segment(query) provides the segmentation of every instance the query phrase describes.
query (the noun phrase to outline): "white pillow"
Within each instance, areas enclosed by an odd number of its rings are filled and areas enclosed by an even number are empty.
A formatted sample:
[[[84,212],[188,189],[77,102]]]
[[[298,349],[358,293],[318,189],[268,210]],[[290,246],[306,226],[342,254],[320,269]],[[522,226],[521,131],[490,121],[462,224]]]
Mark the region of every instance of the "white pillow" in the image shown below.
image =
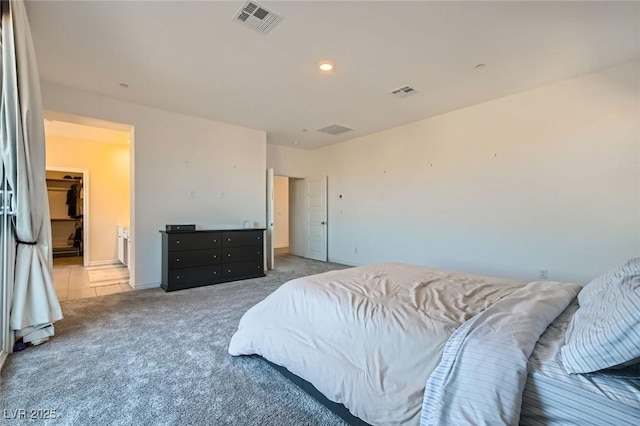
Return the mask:
[[[640,275],[623,278],[619,283],[606,286],[583,304],[579,299],[580,307],[576,312],[570,322],[565,334],[565,344],[561,350],[561,357],[565,370],[570,373],[588,373],[610,368],[622,366],[640,358]]]

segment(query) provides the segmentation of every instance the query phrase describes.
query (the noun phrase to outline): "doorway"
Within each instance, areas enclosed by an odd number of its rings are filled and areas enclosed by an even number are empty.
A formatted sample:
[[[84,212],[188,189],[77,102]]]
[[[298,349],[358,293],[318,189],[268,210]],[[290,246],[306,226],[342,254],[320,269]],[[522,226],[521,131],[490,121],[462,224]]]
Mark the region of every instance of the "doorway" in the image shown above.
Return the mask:
[[[275,254],[289,254],[327,262],[327,177],[323,176],[311,178],[299,178],[273,175],[273,170],[269,169],[267,175],[267,263],[269,269],[273,269],[276,263],[274,258]]]
[[[289,216],[290,212],[289,203],[289,177],[283,176],[274,176],[274,221],[273,244],[275,255],[285,254],[289,254],[289,241],[290,231]]]
[[[131,208],[131,178],[132,174],[131,145],[132,132],[119,129],[116,123],[101,122],[80,117],[59,117],[45,113],[45,122],[47,182],[51,218],[52,242],[54,249],[54,286],[59,300],[71,300],[117,293],[131,290],[128,265],[133,262],[120,257],[123,229],[129,235]]]
[[[54,266],[63,265],[88,265],[88,255],[85,257],[85,249],[89,247],[88,239],[90,235],[85,231],[89,216],[88,208],[89,204],[84,188],[88,179],[88,171],[80,169],[68,169],[49,166],[46,171],[46,182],[51,224],[53,261]]]
[[[306,207],[306,183],[304,178],[289,178],[289,253],[295,255],[302,257],[306,257],[307,253],[307,243],[308,237],[307,222],[308,213]]]

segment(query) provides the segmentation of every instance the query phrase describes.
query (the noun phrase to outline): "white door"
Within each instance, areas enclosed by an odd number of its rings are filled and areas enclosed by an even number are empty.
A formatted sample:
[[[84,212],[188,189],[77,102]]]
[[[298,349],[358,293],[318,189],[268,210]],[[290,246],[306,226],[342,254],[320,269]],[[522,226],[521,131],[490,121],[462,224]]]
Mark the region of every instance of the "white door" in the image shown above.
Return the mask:
[[[274,171],[272,168],[267,170],[267,192],[266,196],[267,200],[266,241],[267,270],[271,270],[275,268],[274,243],[275,234],[274,236]]]
[[[323,261],[327,261],[327,176],[311,178],[305,179],[307,192],[308,230],[307,258]]]

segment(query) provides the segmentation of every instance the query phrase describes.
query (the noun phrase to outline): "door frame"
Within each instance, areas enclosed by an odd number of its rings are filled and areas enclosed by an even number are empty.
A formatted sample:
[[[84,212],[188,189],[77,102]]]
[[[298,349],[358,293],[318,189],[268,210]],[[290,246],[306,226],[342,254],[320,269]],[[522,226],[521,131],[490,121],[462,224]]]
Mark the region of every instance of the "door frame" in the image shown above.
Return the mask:
[[[267,262],[267,269],[275,269],[275,246],[274,241],[275,235],[273,231],[274,221],[269,219],[274,219],[274,184],[273,180],[275,173],[273,168],[267,169],[266,190],[266,226],[267,228],[265,241],[266,247],[265,251]],[[308,179],[324,177],[325,181],[325,194],[326,198],[325,203],[325,236],[326,256],[325,263],[329,258],[329,250],[328,237],[329,233],[328,226],[328,175],[302,177],[285,174],[279,174],[277,175],[289,178],[290,201],[289,204],[289,228],[290,250],[292,246],[291,242],[297,234],[296,229],[292,227],[293,220],[291,219],[294,215],[293,208],[297,207],[291,203],[291,188],[294,181],[303,181],[306,189]],[[298,255],[308,258],[308,201],[305,201],[304,206],[306,213],[305,226],[306,232],[305,253],[293,253],[291,254]],[[307,195],[305,191],[305,200],[307,200]]]
[[[266,186],[267,184],[266,192],[267,190],[266,199],[267,203],[266,208],[266,259],[267,270],[271,270],[275,268],[274,227],[275,222],[274,213],[275,208],[274,185],[274,169],[270,167],[267,171]]]
[[[89,226],[90,222],[89,201],[89,170],[69,167],[55,166],[46,166],[46,171],[65,172],[78,173],[82,174],[83,207],[82,214],[83,212],[82,222],[83,230],[82,228],[83,240],[83,266],[89,266],[89,245],[90,237]]]

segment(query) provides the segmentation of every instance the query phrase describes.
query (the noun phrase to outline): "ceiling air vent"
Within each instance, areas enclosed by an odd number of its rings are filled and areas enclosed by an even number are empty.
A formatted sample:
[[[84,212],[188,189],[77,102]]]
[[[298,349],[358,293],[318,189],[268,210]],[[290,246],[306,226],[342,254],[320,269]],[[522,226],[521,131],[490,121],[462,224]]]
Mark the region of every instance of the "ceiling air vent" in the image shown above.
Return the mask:
[[[405,86],[398,88],[390,92],[392,94],[399,97],[406,97],[414,94],[417,93],[417,90],[409,86]]]
[[[277,23],[281,21],[282,17],[274,13],[267,8],[253,1],[247,1],[234,16],[234,20],[254,30],[264,34],[269,33]]]
[[[321,132],[333,135],[338,135],[347,132],[352,131],[353,129],[342,126],[335,124],[328,126],[318,130],[320,132]]]

